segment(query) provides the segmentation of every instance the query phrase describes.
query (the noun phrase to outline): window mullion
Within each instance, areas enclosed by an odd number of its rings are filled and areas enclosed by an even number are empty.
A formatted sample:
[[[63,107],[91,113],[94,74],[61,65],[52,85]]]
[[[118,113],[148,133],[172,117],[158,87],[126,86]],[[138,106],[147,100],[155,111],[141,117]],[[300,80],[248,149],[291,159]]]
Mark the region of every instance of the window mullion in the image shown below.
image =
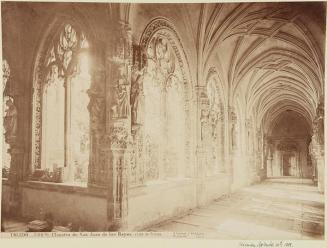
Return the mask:
[[[74,177],[73,170],[73,166],[71,162],[71,82],[72,76],[67,76],[64,78],[65,92],[65,107],[64,128],[64,140],[65,138],[64,145],[64,154],[65,169],[67,173],[66,181],[73,181],[73,175]]]

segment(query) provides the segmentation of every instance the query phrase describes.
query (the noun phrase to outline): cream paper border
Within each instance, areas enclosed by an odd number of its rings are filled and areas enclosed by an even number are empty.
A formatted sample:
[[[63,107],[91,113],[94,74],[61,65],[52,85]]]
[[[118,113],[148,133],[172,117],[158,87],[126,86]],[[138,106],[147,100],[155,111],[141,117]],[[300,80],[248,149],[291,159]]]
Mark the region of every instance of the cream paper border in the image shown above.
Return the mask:
[[[197,238],[193,235],[183,238],[179,238],[173,237],[175,233],[164,233],[156,235],[151,235],[151,233],[144,233],[144,237],[137,237],[136,233],[127,232],[124,234],[132,234],[129,237],[123,236],[118,233],[111,233],[99,232],[100,237],[93,237],[88,233],[83,233],[84,237],[78,233],[66,233],[71,237],[51,237],[52,233],[43,233],[39,237],[34,233],[17,233],[17,237],[9,233],[0,233],[0,247],[9,248],[18,248],[41,247],[45,248],[77,247],[81,248],[88,247],[113,247],[117,248],[126,247],[140,247],[144,248],[151,247],[183,247],[188,248],[197,247],[245,248],[255,247],[256,248],[288,248],[327,248],[326,235],[326,226],[325,228],[325,240],[321,241],[311,240],[247,240],[228,240],[206,239]],[[277,0],[264,1],[256,0],[221,0],[217,1],[211,0],[178,0],[180,1],[172,0],[104,0],[56,0],[58,1],[50,0],[21,0],[21,2],[96,2],[147,3],[190,3],[241,2],[281,2]],[[0,115],[1,119],[0,124],[0,131],[3,132],[3,126],[2,99],[3,95],[1,93],[0,98]],[[288,0],[282,2],[318,2],[314,0]],[[325,40],[325,74],[327,70],[326,59],[327,43]],[[0,143],[2,147],[3,135],[0,135]],[[325,224],[326,222],[326,198],[325,196]],[[2,163],[2,149],[0,149],[0,159]],[[326,88],[325,91],[325,110],[327,105],[326,100]],[[2,47],[2,34],[0,38],[1,47]],[[327,37],[327,24],[326,27],[325,37]],[[241,243],[244,243],[250,246],[242,246]],[[2,33],[2,25],[0,25],[0,32]],[[2,59],[2,49],[0,49],[0,54]],[[15,2],[12,0],[5,0],[8,2]],[[0,170],[1,179],[2,177],[2,170]],[[2,185],[2,182],[0,185],[0,194]],[[325,182],[325,193],[327,188]],[[2,79],[2,69],[0,75]],[[325,131],[325,141],[327,135]],[[327,149],[325,145],[325,155]],[[326,75],[325,77],[325,86],[326,84]]]

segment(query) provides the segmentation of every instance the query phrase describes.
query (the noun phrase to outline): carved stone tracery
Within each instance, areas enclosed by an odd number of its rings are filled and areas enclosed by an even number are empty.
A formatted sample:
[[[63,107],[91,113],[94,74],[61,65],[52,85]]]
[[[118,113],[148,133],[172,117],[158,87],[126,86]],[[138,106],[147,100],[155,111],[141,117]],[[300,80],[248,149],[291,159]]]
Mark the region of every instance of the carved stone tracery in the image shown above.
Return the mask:
[[[58,22],[54,24],[53,30],[57,29],[60,31],[56,37],[48,35],[44,43],[46,46],[41,48],[36,59],[36,65],[34,73],[34,82],[33,86],[34,90],[33,95],[33,129],[32,142],[33,146],[32,153],[32,169],[41,169],[41,154],[42,120],[43,96],[49,86],[55,82],[55,80],[62,80],[66,89],[72,78],[80,73],[78,54],[82,52],[88,48],[88,44],[84,34],[77,26],[70,23],[63,24]],[[64,146],[68,145],[67,139]],[[65,116],[65,120],[67,121],[67,116]],[[68,151],[69,147],[64,149]]]
[[[175,144],[176,148],[168,149],[168,145],[174,145],[159,137],[155,138],[151,136],[151,128],[145,118],[149,118],[151,111],[145,109],[149,104],[149,96],[153,98],[152,105],[156,105],[156,116],[151,118],[159,133],[165,133],[164,137],[170,133],[172,128],[176,128],[181,125],[172,125],[174,115],[171,114],[172,109],[172,101],[166,100],[170,97],[177,97],[182,100],[177,103],[177,108],[181,109],[186,118],[182,117],[185,132],[189,132],[188,123],[189,115],[184,114],[190,109],[187,102],[189,95],[190,81],[185,71],[185,54],[183,50],[177,34],[174,28],[167,20],[158,18],[152,21],[146,28],[140,40],[140,45],[133,45],[133,66],[131,72],[131,116],[133,143],[131,161],[133,165],[133,177],[139,178],[132,181],[136,184],[142,183],[145,180],[156,180],[160,177],[173,176],[178,172],[175,163],[184,165],[185,162],[177,162],[178,156],[175,151],[180,149],[180,145]],[[183,146],[185,155],[182,158],[190,159],[188,154],[190,149],[189,143],[186,139]],[[144,176],[140,175],[142,170]],[[144,157],[140,152],[143,151]]]

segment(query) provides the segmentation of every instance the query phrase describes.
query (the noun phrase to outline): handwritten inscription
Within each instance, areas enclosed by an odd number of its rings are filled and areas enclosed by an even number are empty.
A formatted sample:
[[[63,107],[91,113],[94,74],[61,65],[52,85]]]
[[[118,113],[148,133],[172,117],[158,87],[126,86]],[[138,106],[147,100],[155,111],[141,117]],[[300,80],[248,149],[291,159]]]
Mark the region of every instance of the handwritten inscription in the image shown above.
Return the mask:
[[[241,247],[247,248],[267,248],[265,247],[272,248],[291,248],[293,247],[293,243],[288,241],[259,241],[255,242],[251,241],[243,241],[239,243],[240,248]]]

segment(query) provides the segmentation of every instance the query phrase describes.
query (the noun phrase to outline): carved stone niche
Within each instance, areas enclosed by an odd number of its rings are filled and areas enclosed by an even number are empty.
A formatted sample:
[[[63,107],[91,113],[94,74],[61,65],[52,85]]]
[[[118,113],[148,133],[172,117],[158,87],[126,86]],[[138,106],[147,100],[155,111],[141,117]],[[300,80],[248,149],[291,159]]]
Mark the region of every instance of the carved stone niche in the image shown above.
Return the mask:
[[[229,117],[231,128],[230,126],[231,142],[231,148],[234,150],[236,150],[237,146],[237,132],[236,128],[237,120],[237,116],[233,107],[229,107]]]
[[[134,126],[138,126],[143,124],[144,122],[144,114],[143,116],[144,108],[144,102],[143,81],[143,69],[141,70],[137,69],[139,65],[134,65],[133,70],[132,68],[131,85],[131,94],[130,98],[131,110],[131,117],[132,125]]]
[[[15,143],[17,139],[17,130],[18,112],[16,107],[14,103],[14,98],[12,97],[4,97],[6,108],[4,115],[4,119],[3,123],[4,127],[4,132],[5,142],[11,146],[13,146]]]
[[[201,122],[201,141],[207,141],[210,135],[210,122],[209,124],[210,118],[210,112],[209,110],[204,108],[205,109],[201,109],[200,124]]]
[[[117,80],[113,88],[114,95],[113,98],[113,103],[111,109],[111,115],[113,119],[118,119],[129,118],[130,116],[130,83],[127,76],[127,70],[125,65],[124,64],[120,64],[118,68],[119,72],[119,76],[118,74]]]

